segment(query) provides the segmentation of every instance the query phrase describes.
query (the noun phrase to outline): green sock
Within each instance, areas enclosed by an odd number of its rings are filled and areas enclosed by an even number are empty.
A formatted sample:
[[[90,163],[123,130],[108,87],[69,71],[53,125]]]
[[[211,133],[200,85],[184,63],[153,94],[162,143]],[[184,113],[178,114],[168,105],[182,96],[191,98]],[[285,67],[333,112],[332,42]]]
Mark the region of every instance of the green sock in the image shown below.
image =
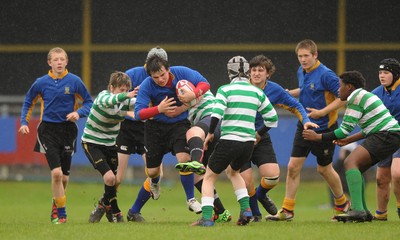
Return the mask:
[[[360,211],[364,210],[363,205],[363,195],[362,197],[363,191],[363,182],[361,172],[357,169],[351,169],[346,171],[346,179],[347,181],[350,194],[352,203],[352,209]]]
[[[249,208],[250,208],[249,200],[249,196],[245,196],[247,197],[244,197],[238,200],[238,201],[240,205],[240,210],[243,211],[248,209]]]
[[[214,206],[202,206],[202,218],[205,219],[212,219],[213,207]]]

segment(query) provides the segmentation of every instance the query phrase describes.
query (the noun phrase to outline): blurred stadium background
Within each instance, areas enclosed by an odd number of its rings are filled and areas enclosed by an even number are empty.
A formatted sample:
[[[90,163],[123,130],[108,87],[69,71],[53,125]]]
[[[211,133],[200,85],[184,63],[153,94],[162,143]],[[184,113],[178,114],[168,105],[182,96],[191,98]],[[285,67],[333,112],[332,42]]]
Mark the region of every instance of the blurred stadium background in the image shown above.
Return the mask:
[[[197,70],[209,80],[214,92],[221,85],[227,83],[226,61],[234,55],[241,55],[250,60],[254,55],[263,54],[271,58],[277,67],[277,71],[272,80],[289,89],[297,87],[296,72],[298,64],[294,51],[297,42],[306,38],[313,39],[319,46],[319,60],[339,74],[346,70],[360,70],[367,79],[367,89],[371,90],[378,86],[377,65],[381,59],[391,57],[400,59],[400,42],[398,14],[400,10],[400,2],[393,0],[367,0],[361,1],[339,0],[320,1],[316,0],[303,1],[291,0],[217,1],[213,0],[193,1],[175,0],[171,1],[89,0],[46,0],[38,1],[16,0],[3,0],[1,9],[0,40],[0,179],[27,179],[38,180],[49,177],[47,165],[42,155],[32,152],[36,132],[24,137],[17,135],[19,117],[24,95],[35,79],[48,71],[46,60],[48,49],[57,46],[63,47],[69,54],[69,70],[82,78],[94,98],[106,86],[110,73],[116,70],[124,71],[132,67],[143,65],[148,49],[158,45],[167,50],[171,65],[184,65]],[[296,119],[287,113],[280,111],[279,128],[271,130],[273,142],[284,173],[290,154]],[[97,172],[92,170],[78,143],[78,151],[73,160],[73,175],[88,181],[92,175],[97,179]],[[143,162],[139,156],[132,156],[131,170],[127,178],[133,181],[136,174],[142,174]],[[313,174],[303,174],[304,178],[315,178],[315,162],[312,158],[306,161],[305,170]],[[30,125],[31,130],[35,130],[39,115],[37,105],[34,118]],[[169,154],[166,158],[167,167],[176,162]],[[78,123],[81,131],[84,123],[82,118]]]

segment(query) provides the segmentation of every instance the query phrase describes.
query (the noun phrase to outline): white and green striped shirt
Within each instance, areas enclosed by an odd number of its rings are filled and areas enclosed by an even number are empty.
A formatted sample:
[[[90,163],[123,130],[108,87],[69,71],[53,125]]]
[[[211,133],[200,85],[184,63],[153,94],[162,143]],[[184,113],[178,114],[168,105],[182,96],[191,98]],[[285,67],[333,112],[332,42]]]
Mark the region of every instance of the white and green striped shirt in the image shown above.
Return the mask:
[[[231,81],[231,84],[224,85],[219,88],[216,97],[216,101],[213,110],[212,117],[222,118],[221,129],[221,139],[231,140],[243,142],[250,141],[255,141],[256,132],[255,131],[255,121],[257,112],[260,112],[264,120],[265,127],[277,127],[278,121],[277,113],[262,90],[250,84],[246,78],[236,78]]]
[[[194,125],[200,120],[206,116],[211,115],[213,107],[215,102],[215,98],[211,91],[209,89],[202,97],[202,98],[199,103],[189,109],[188,120]]]
[[[94,101],[87,120],[81,140],[85,142],[93,143],[101,145],[110,146],[115,145],[116,139],[120,129],[120,124],[125,118],[128,111],[132,111],[133,105],[135,102],[135,98],[129,99],[126,93],[113,94],[107,90],[101,91]]]
[[[384,105],[380,98],[373,94],[363,89],[359,88],[352,92],[348,99],[347,107],[340,127],[334,131],[335,135],[338,139],[344,138],[350,134],[356,125],[359,125],[364,136],[373,133],[381,131],[400,131],[400,127],[398,123],[388,110]]]

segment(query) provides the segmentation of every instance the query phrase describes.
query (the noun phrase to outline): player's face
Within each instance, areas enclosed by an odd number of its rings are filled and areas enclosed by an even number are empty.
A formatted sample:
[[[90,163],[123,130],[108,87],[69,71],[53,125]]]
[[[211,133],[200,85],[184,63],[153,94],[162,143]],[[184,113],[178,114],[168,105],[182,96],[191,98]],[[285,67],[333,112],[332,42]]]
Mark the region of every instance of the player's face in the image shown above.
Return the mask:
[[[66,57],[65,53],[61,53],[53,52],[52,54],[51,52],[51,57],[49,61],[48,59],[48,64],[52,69],[53,74],[58,75],[62,74],[65,70],[68,63],[68,59]]]
[[[379,78],[381,85],[384,85],[382,86],[387,87],[391,85],[393,81],[393,75],[390,71],[384,70],[380,70],[379,73]]]
[[[297,55],[298,59],[299,62],[304,69],[309,69],[315,65],[317,57],[317,52],[316,54],[312,54],[309,49],[298,49]]]
[[[151,76],[155,83],[160,86],[163,87],[168,83],[169,77],[169,72],[163,65],[160,70],[156,72],[151,73]]]
[[[347,101],[348,96],[351,94],[350,87],[352,87],[348,84],[343,83],[343,82],[340,78],[339,84],[340,82],[340,86],[338,92],[339,97],[341,100],[342,101]]]
[[[251,67],[250,78],[251,76],[251,83],[254,85],[258,86],[265,85],[265,81],[266,82],[269,75],[267,71],[264,67],[261,66]]]

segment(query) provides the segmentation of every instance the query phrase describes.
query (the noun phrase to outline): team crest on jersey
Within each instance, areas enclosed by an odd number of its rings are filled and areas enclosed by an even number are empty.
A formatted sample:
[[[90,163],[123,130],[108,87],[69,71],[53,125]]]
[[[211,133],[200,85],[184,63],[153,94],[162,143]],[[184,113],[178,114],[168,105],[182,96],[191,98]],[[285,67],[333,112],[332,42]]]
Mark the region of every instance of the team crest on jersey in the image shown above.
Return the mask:
[[[311,83],[310,86],[310,90],[314,90],[314,83]]]
[[[70,94],[70,87],[65,87],[65,89],[64,93],[66,94]]]

